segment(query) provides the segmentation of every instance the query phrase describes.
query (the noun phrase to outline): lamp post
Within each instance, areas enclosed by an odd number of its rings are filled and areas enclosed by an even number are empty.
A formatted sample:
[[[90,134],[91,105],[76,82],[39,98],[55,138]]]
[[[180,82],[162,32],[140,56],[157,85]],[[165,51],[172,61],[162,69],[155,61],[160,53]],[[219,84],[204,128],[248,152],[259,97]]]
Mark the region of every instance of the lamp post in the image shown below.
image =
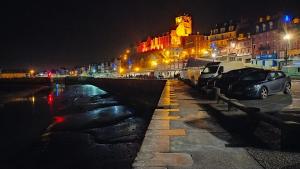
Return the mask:
[[[35,72],[32,68],[29,72],[31,78],[32,77],[33,77]]]
[[[283,40],[286,42],[285,51],[285,57],[284,55],[285,64],[287,67],[289,56],[288,57],[288,52],[289,42],[291,38],[292,38],[290,34],[286,33],[288,34],[285,34],[284,38],[283,36]]]
[[[216,57],[216,53],[212,53],[213,63]]]

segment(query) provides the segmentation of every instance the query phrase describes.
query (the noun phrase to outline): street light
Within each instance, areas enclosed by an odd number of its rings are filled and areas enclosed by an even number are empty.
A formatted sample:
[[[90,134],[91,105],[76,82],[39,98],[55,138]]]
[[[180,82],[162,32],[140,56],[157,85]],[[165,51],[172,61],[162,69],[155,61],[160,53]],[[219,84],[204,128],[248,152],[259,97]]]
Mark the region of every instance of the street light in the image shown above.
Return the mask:
[[[290,34],[286,34],[283,38],[285,40],[290,40],[291,39],[291,35]]]
[[[29,72],[31,78],[32,77],[33,77],[35,72],[32,68]]]
[[[236,43],[235,42],[231,42],[231,48],[235,48],[236,47]]]
[[[33,70],[34,69],[30,70],[30,74],[32,75],[36,72]]]
[[[212,53],[213,63],[217,55],[215,54],[217,53]]]
[[[169,57],[170,55],[170,51],[168,49],[166,52],[166,56]]]
[[[119,73],[121,74],[125,71],[124,70],[121,66],[119,69]]]
[[[136,67],[134,68],[135,72],[139,72],[140,70],[140,68],[138,67]]]
[[[209,53],[206,49],[202,49],[201,52],[203,55],[207,55]]]
[[[123,57],[123,58],[126,62],[127,59],[127,56],[129,55],[125,54]]]
[[[156,60],[152,60],[151,63],[151,65],[152,67],[156,67],[158,64]]]
[[[288,54],[288,48],[289,42],[292,38],[291,34],[287,33],[286,33],[283,38],[283,40],[287,41],[286,42],[285,51],[285,56],[284,57],[286,66],[287,66],[289,57]]]

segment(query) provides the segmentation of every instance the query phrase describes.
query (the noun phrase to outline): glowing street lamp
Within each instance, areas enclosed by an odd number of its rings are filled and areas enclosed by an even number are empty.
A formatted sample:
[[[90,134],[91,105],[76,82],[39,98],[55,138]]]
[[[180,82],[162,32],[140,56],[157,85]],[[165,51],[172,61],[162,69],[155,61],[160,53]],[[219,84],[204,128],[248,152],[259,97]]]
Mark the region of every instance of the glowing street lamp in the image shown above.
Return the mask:
[[[209,53],[206,49],[202,49],[201,52],[203,55],[207,55]]]
[[[126,53],[123,57],[124,60],[127,60],[128,55]]]
[[[192,49],[191,52],[193,54],[195,54],[195,49]]]
[[[212,55],[213,61],[214,61],[217,55],[216,53],[212,53]]]
[[[140,70],[140,68],[139,67],[135,67],[134,70],[135,72],[139,72]]]
[[[292,38],[292,35],[288,33],[286,33],[283,38],[284,41],[286,41],[285,53],[284,60],[285,58],[285,63],[287,66],[289,57],[288,55],[288,52],[289,42]]]
[[[166,54],[169,58],[170,54],[170,51],[168,50],[167,49]]]
[[[126,53],[129,54],[130,52],[129,48],[128,50],[127,48]]]
[[[162,60],[165,62],[163,63],[169,64],[171,62],[169,61],[171,60],[167,59]]]
[[[119,69],[119,73],[121,74],[125,71],[124,70],[121,66]]]
[[[156,67],[158,64],[156,60],[152,60],[151,63],[151,65],[152,67]]]
[[[291,39],[291,37],[292,39],[291,34],[286,33],[288,34],[284,35],[283,39],[287,41]]]
[[[35,72],[32,68],[29,72],[30,76],[33,77]]]
[[[235,42],[231,42],[230,46],[231,44],[231,48],[235,48],[236,47],[236,43]]]
[[[212,57],[215,58],[216,58],[216,53],[212,53]]]

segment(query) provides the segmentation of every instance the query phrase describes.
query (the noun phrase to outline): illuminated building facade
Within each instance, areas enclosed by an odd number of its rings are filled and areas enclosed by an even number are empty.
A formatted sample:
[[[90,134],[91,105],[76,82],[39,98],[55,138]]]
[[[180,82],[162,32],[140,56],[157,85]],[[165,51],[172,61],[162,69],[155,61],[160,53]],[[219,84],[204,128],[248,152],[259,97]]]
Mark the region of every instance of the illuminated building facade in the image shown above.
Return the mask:
[[[182,38],[182,44],[184,52],[186,55],[194,57],[201,57],[208,56],[209,54],[209,42],[207,36],[202,35],[198,33],[199,34],[193,34]]]
[[[286,15],[278,14],[280,15],[260,17],[257,22],[251,22],[246,19],[242,19],[236,22],[232,21],[227,22],[213,26],[207,36],[199,34],[192,34],[192,18],[186,15],[177,17],[175,19],[176,26],[167,33],[160,36],[150,37],[146,40],[137,44],[136,49],[137,54],[134,61],[137,65],[145,67],[153,65],[148,63],[156,62],[156,68],[164,67],[166,64],[171,65],[177,62],[182,62],[182,63],[190,57],[205,57],[209,59],[213,57],[217,57],[216,59],[223,61],[241,61],[248,64],[255,62],[255,64],[270,65],[275,66],[272,60],[266,61],[266,59],[286,59],[287,55],[291,58],[300,58],[300,18],[292,18]],[[283,36],[287,34],[287,33],[292,34],[292,38],[288,40],[283,40]]]
[[[254,58],[263,56],[267,55],[270,57],[268,58],[276,59],[278,56],[278,44],[279,44],[281,40],[280,35],[280,24],[281,24],[279,16],[275,16],[271,17],[272,16],[267,16],[265,17],[260,17],[255,25],[255,31],[253,35],[252,34],[253,46],[253,54]]]
[[[292,19],[292,17],[287,15],[280,14],[272,16],[260,17],[255,25],[255,30],[252,36],[253,44],[253,58],[255,58],[252,63],[263,67],[280,67],[285,64],[285,60],[299,59],[300,51],[300,20],[297,18]],[[284,39],[284,36],[288,34],[292,37],[289,39]]]
[[[137,53],[143,53],[153,51],[169,48],[171,45],[171,36],[169,34],[165,34],[167,35],[164,35],[152,38],[150,37],[145,41],[139,43],[137,47]]]
[[[252,36],[253,42],[253,55],[255,56],[268,55],[272,55],[272,58],[276,59],[284,58],[285,54],[286,46],[287,45],[283,38],[286,33],[290,33],[293,36],[288,43],[288,54],[291,56],[300,55],[300,44],[299,42],[300,22],[299,18],[290,19],[290,16],[284,15],[278,15],[274,16],[260,17],[258,21],[255,26],[255,32]]]
[[[232,38],[232,39],[223,50],[223,55],[221,60],[234,61],[240,61],[244,63],[249,63],[251,62],[252,54],[252,37],[251,39],[252,26],[248,20],[246,19],[242,19],[237,23],[236,28],[236,38]]]
[[[192,20],[191,16],[183,15],[185,16],[180,16],[175,18],[176,24],[176,28],[169,31],[171,32],[164,35],[159,36],[151,38],[152,37],[148,37],[146,41],[140,42],[137,46],[137,50],[136,48],[137,53],[140,53],[151,52],[166,49],[172,48],[181,47],[182,43],[182,37],[185,37],[190,35],[192,31]]]
[[[161,70],[168,69],[178,69],[183,67],[183,61],[184,57],[181,57],[184,52],[183,49],[184,44],[183,43],[186,38],[190,39],[189,38],[192,32],[192,20],[191,16],[183,15],[184,16],[179,16],[175,18],[175,26],[169,30],[169,32],[164,34],[160,36],[149,37],[144,41],[137,44],[136,49],[136,54],[132,58],[133,63],[133,67],[138,67],[148,69],[157,69]],[[122,66],[125,67],[125,65]]]
[[[192,32],[192,18],[189,16],[186,15],[182,16],[176,17],[176,27],[177,25],[176,32],[177,36],[181,37],[185,36],[189,36]]]
[[[227,46],[229,46],[231,41],[235,40],[237,36],[237,24],[232,21],[227,22],[222,24],[217,24],[211,29],[210,34],[208,37],[209,43],[209,45],[213,51],[214,50],[217,54],[217,55],[222,56],[228,55],[227,50]]]

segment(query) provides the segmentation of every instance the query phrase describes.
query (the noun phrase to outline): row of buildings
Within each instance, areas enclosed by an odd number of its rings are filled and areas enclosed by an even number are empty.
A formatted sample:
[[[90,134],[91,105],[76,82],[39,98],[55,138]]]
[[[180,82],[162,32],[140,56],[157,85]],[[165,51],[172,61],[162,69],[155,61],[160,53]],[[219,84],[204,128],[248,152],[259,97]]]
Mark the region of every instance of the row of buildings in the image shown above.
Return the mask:
[[[56,78],[68,76],[85,76],[107,78],[115,77],[118,75],[116,65],[117,61],[104,61],[106,62],[102,62],[86,65],[88,66],[77,66],[73,68],[65,68],[63,67],[55,69],[46,70],[40,71],[32,69],[0,69],[0,79],[3,78],[9,79],[12,78],[24,78],[39,77],[43,77]]]
[[[158,68],[167,66],[164,65],[181,65],[177,62],[184,63],[189,57],[216,59],[224,61],[241,61],[257,67],[272,68],[281,68],[282,66],[292,64],[300,59],[300,19],[279,13],[278,15],[260,17],[254,20],[244,19],[237,21],[230,21],[223,23],[213,25],[209,33],[192,33],[192,20],[191,16],[187,15],[176,17],[176,26],[169,31],[160,36],[149,37],[144,41],[138,43],[135,48],[136,54],[131,57],[131,64],[150,68],[154,66]],[[121,66],[126,67],[126,61]],[[155,61],[158,64],[150,64]]]

